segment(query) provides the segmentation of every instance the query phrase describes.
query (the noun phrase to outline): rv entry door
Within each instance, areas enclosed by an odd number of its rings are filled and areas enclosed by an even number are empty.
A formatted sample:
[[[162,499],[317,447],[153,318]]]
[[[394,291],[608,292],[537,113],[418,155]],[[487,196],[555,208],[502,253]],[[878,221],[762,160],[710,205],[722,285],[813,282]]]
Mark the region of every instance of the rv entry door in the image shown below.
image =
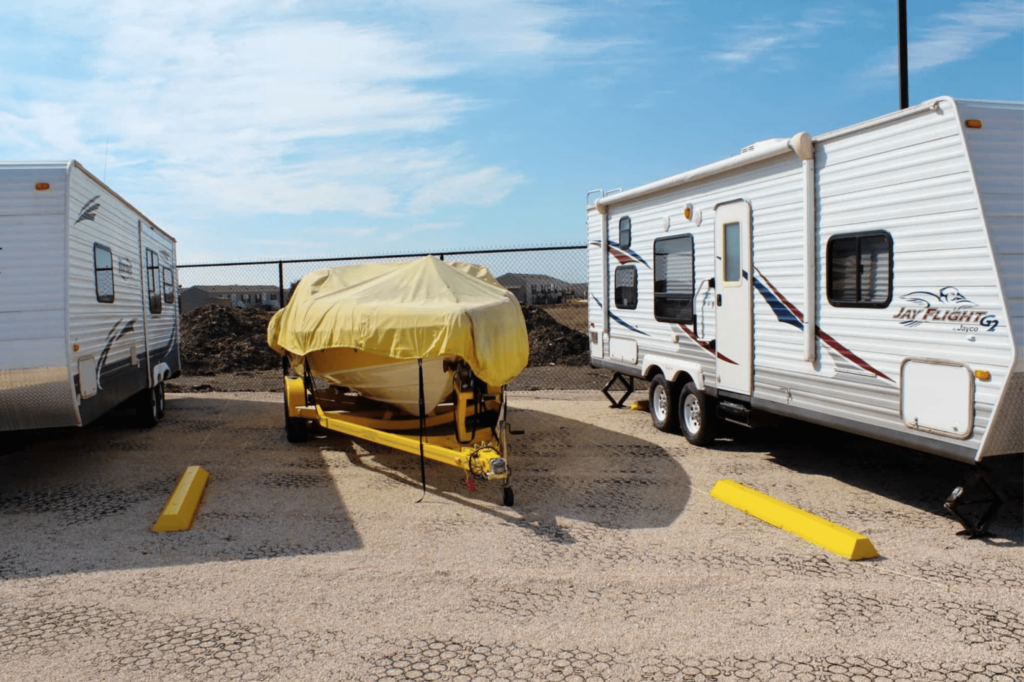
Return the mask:
[[[716,206],[715,234],[716,322],[717,388],[748,396],[752,393],[752,357],[753,353],[751,215],[750,205],[745,201],[736,201]]]

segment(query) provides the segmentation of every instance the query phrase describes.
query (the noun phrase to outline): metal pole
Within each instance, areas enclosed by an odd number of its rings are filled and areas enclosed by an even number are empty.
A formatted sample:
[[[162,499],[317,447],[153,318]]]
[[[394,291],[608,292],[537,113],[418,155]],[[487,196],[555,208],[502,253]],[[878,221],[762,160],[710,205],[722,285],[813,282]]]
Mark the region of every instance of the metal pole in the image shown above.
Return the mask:
[[[284,265],[283,261],[278,261],[279,287],[279,309],[284,307],[285,303],[284,296]],[[282,366],[283,374],[287,377],[289,368],[289,361],[287,355],[282,356]]]
[[[898,0],[899,28],[899,67],[900,89],[900,109],[905,109],[909,107],[908,63],[907,50],[907,25],[906,0]]]

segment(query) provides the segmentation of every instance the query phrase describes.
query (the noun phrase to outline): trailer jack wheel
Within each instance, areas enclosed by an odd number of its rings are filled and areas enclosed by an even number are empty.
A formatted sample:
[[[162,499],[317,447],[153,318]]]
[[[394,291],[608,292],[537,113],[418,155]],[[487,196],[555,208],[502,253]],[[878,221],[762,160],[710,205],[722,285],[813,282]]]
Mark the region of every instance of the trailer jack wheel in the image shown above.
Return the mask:
[[[943,505],[965,529],[958,534],[966,535],[971,538],[984,537],[988,536],[987,527],[995,517],[1003,502],[1002,495],[984,468],[978,466],[966,475],[964,485],[956,486]],[[988,502],[987,506],[977,521],[973,522],[966,517],[958,507],[962,504],[976,503],[981,504]],[[984,489],[993,496],[987,499],[966,501],[964,495],[974,489]]]
[[[508,507],[512,507],[514,504],[514,493],[512,487],[503,487],[503,498],[502,502],[503,506]]]
[[[309,436],[309,428],[305,419],[296,417],[290,417],[288,411],[287,392],[286,390],[285,395],[284,409],[285,413],[285,426],[287,441],[290,443],[299,443],[307,441]]]

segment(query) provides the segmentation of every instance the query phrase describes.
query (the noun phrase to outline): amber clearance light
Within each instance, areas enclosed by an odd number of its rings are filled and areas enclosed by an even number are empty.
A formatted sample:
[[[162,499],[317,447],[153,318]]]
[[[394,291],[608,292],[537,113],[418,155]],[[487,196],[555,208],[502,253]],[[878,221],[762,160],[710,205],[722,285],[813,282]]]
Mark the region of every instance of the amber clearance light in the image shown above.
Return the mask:
[[[975,370],[974,374],[976,378],[983,381],[988,381],[991,377],[990,372],[986,370]]]
[[[982,129],[982,121],[977,119],[969,119],[965,121],[966,128],[978,129]]]
[[[35,183],[35,189],[39,191],[42,191],[47,190],[50,188],[50,184],[45,182]]]

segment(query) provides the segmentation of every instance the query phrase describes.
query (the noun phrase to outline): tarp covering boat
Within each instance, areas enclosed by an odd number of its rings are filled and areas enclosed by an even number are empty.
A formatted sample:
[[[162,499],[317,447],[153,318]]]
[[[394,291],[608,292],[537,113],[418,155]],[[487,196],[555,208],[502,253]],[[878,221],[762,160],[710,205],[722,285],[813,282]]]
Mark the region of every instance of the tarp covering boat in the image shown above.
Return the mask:
[[[352,265],[315,271],[305,276],[298,284],[288,304],[274,315],[268,327],[268,344],[276,351],[296,359],[320,356],[321,373],[364,369],[375,362],[354,357],[362,353],[381,358],[381,365],[398,360],[425,360],[455,357],[465,360],[476,376],[490,385],[503,386],[517,376],[528,364],[529,346],[525,321],[517,300],[483,266],[439,260],[429,256],[411,262]],[[320,353],[332,349],[352,349],[341,352]]]

